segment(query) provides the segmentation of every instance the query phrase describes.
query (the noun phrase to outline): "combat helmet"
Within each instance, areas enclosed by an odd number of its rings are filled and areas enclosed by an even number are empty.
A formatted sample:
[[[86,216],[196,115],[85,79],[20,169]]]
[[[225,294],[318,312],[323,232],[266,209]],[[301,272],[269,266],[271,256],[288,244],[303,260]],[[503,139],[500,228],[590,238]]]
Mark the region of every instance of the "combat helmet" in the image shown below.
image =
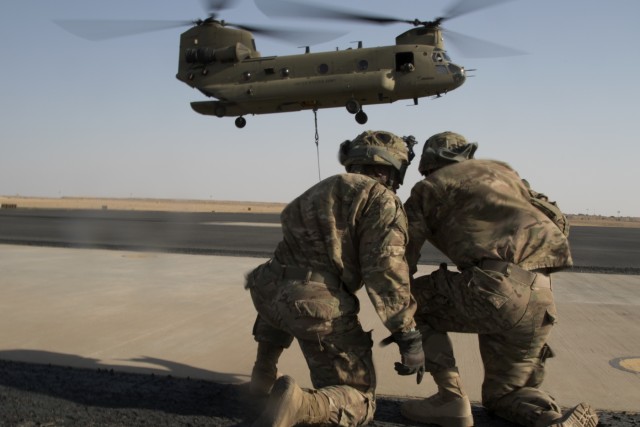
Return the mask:
[[[339,154],[339,160],[349,173],[363,173],[367,166],[381,165],[390,166],[395,173],[386,185],[392,189],[398,184],[402,184],[407,169],[411,161],[415,156],[413,148],[416,142],[414,136],[400,137],[387,131],[365,131],[352,140],[346,140],[340,145]]]
[[[460,162],[465,160],[472,159],[474,154],[478,147],[478,143],[469,143],[462,135],[449,131],[432,135],[425,143],[419,166],[419,172],[425,176],[432,171],[452,163]]]

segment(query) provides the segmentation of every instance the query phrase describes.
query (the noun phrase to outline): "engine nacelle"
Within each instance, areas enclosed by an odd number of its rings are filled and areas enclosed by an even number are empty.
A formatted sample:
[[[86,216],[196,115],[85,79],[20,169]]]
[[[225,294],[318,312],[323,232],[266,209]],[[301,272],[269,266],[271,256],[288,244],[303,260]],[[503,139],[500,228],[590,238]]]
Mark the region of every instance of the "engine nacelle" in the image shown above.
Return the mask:
[[[251,49],[240,43],[236,43],[235,45],[222,48],[203,47],[193,48],[187,48],[185,51],[185,61],[190,64],[201,64],[206,65],[217,61],[222,63],[227,62],[238,62],[251,57]]]

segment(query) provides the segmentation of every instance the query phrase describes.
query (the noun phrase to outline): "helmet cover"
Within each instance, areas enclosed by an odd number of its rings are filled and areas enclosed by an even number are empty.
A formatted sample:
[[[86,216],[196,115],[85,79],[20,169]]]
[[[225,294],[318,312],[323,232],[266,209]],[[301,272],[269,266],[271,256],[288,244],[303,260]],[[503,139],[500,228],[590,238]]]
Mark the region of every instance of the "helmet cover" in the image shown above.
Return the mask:
[[[341,144],[339,152],[339,162],[349,170],[352,165],[382,165],[391,166],[398,171],[402,171],[403,165],[408,165],[410,161],[409,156],[409,150],[404,139],[392,133],[384,131],[365,131],[352,140],[345,141]]]
[[[473,156],[478,146],[477,143],[469,143],[463,135],[448,131],[432,135],[425,143],[419,166],[419,171],[422,175],[426,175],[432,170],[440,168],[449,164],[459,162],[473,158]]]

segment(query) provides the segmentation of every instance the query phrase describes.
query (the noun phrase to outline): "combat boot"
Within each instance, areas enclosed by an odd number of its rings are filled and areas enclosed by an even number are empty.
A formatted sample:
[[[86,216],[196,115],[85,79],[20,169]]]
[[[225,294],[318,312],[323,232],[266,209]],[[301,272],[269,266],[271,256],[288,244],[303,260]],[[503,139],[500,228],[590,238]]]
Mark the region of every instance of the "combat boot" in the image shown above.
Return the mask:
[[[563,415],[556,412],[544,412],[536,423],[536,427],[596,427],[599,420],[595,411],[591,406],[586,403],[581,403],[568,411]]]
[[[460,378],[456,368],[436,373],[431,373],[438,387],[438,393],[425,399],[408,401],[401,406],[401,411],[402,415],[411,420],[424,423],[435,424],[445,427],[469,427],[473,426],[473,419],[471,405],[467,395],[463,391]]]
[[[267,396],[270,392],[277,377],[277,364],[280,356],[283,352],[284,348],[275,344],[264,342],[259,342],[256,361],[252,370],[250,388],[250,393],[256,396]]]
[[[251,427],[290,427],[302,423],[310,425],[321,425],[330,422],[330,416],[329,401],[327,397],[319,393],[312,393],[305,391],[298,386],[292,377],[286,375],[277,379],[272,390],[267,407],[258,420],[253,423]]]

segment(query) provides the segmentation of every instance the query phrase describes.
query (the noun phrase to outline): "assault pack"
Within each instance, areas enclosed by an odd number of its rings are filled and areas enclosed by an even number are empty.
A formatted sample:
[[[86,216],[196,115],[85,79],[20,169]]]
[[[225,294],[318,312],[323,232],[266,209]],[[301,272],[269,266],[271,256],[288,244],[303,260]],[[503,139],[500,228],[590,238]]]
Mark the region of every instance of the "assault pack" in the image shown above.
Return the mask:
[[[532,190],[528,182],[523,179],[523,181],[529,192],[531,204],[545,214],[562,232],[568,238],[570,226],[569,222],[565,214],[560,209],[555,201],[550,201],[546,195]]]

